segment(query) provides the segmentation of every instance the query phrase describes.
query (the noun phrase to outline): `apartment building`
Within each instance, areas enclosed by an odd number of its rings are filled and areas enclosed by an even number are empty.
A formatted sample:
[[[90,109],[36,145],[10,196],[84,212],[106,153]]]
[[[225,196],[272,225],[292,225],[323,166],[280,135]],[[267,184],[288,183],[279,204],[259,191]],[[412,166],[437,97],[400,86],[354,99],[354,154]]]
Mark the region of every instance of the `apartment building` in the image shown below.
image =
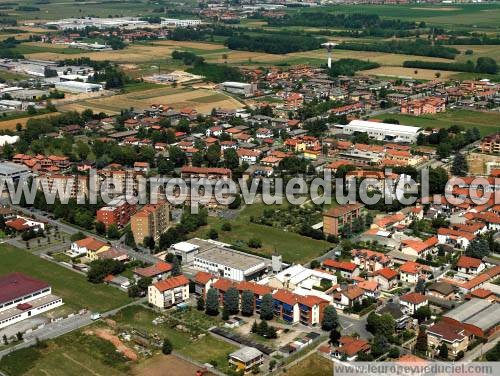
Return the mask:
[[[482,152],[491,154],[492,153],[500,153],[500,133],[496,133],[498,134],[491,135],[484,138],[481,141],[480,147]]]
[[[150,204],[145,206],[131,217],[131,228],[136,244],[142,244],[145,237],[151,237],[157,240],[162,233],[166,231],[170,223],[169,214],[169,206],[166,201],[162,201],[155,204]]]
[[[417,116],[425,114],[435,114],[445,112],[446,108],[446,103],[444,99],[435,97],[426,98],[413,100],[402,102],[400,111],[404,114],[408,114]]]
[[[124,196],[120,196],[113,200],[108,205],[104,207],[99,209],[96,213],[96,218],[98,222],[101,222],[105,225],[106,229],[111,225],[115,225],[119,227],[124,227],[130,220],[131,216],[135,213],[136,209],[136,204],[131,204],[126,200]]]
[[[330,235],[337,236],[341,234],[342,228],[346,225],[350,225],[354,219],[361,217],[361,210],[363,207],[363,205],[359,203],[354,203],[332,208],[323,214],[323,231],[326,235]]]
[[[189,279],[183,275],[178,276],[162,280],[148,287],[148,302],[157,307],[163,309],[182,303],[188,299],[189,299]]]

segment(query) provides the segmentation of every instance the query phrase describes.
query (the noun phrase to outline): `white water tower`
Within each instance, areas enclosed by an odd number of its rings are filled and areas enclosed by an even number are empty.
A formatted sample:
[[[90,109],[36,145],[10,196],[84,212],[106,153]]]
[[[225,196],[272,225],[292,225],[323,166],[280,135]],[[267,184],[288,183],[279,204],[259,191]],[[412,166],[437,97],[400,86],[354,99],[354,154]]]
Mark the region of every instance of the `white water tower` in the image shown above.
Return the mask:
[[[332,42],[325,42],[327,43],[323,43],[322,46],[323,47],[327,50],[328,54],[328,64],[327,62],[328,68],[331,68],[332,62],[332,52],[334,47],[338,45],[338,43]]]

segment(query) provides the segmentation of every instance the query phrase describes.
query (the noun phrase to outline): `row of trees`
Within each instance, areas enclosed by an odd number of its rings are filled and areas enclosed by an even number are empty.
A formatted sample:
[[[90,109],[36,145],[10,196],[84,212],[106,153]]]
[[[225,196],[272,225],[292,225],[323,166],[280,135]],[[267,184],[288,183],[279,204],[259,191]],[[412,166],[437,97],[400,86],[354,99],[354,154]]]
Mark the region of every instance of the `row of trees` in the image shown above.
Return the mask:
[[[321,48],[321,44],[326,42],[326,39],[322,38],[317,38],[310,36],[283,34],[265,34],[259,35],[243,34],[230,37],[226,42],[229,49],[259,52],[263,52],[275,54],[284,54],[293,52],[313,50]]]
[[[369,28],[400,30],[404,30],[413,29],[417,27],[425,27],[425,22],[418,25],[414,22],[408,21],[402,21],[398,19],[383,19],[379,16],[375,14],[358,13],[348,14],[335,14],[324,12],[298,12],[293,14],[288,14],[281,18],[268,18],[267,21],[270,26],[297,26],[320,27],[325,27],[353,29],[357,30]]]
[[[496,61],[490,57],[479,57],[474,65],[473,61],[469,60],[465,62],[456,62],[450,63],[438,62],[424,61],[418,60],[404,61],[403,66],[409,68],[432,69],[446,71],[456,71],[478,73],[492,74],[496,74],[498,70],[498,66]]]
[[[193,74],[204,76],[206,80],[215,82],[234,81],[241,81],[243,77],[239,69],[225,64],[217,64],[205,62],[204,58],[190,52],[173,51],[172,58],[176,60],[182,60],[184,64],[192,66],[186,70]]]
[[[331,67],[328,72],[329,75],[333,77],[337,77],[341,75],[352,76],[358,71],[377,68],[381,65],[379,63],[364,60],[354,59],[340,59],[340,60],[333,62]]]
[[[456,48],[439,45],[435,45],[426,40],[420,39],[416,39],[415,41],[401,40],[392,40],[388,41],[367,43],[347,42],[341,43],[338,48],[343,49],[359,51],[373,51],[390,53],[403,54],[422,56],[439,57],[449,59],[454,59],[456,55],[460,53]]]

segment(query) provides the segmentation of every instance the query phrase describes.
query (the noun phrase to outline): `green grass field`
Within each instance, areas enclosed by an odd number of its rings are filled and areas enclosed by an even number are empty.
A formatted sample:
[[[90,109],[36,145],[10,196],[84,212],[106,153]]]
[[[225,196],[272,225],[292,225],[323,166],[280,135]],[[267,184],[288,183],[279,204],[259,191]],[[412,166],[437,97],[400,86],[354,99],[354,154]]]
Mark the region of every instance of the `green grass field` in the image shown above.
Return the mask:
[[[86,281],[85,277],[48,261],[44,260],[21,249],[5,244],[0,244],[0,275],[7,274],[13,272],[20,272],[47,282],[52,286],[54,294],[62,297],[64,302],[67,307],[75,310],[82,308],[87,308],[94,311],[104,312],[114,308],[117,308],[132,301],[125,293],[115,288],[104,285],[95,285]]]
[[[29,348],[17,351],[6,356],[0,361],[0,369],[10,376],[19,376],[23,375],[36,376],[45,376],[49,375],[58,376],[117,376],[125,374],[130,367],[121,356],[115,351],[115,347],[109,342],[96,336],[86,335],[81,331],[77,331],[47,342],[45,348]]]
[[[67,55],[86,53],[92,51],[87,51],[75,48],[52,48],[48,46],[47,47],[43,46],[38,46],[28,45],[21,43],[11,51],[25,55],[26,54],[38,53],[49,52],[61,54],[69,54]]]
[[[357,13],[376,14],[384,18],[396,18],[407,21],[412,20],[420,22],[423,21],[429,24],[458,28],[474,26],[476,28],[497,28],[500,21],[500,4],[436,4],[426,5],[411,4],[407,5],[340,5],[328,6],[323,8],[332,13]],[[295,8],[289,12],[302,11],[316,12],[319,8],[312,7],[307,9],[301,8]]]
[[[397,114],[392,114],[385,116],[399,120],[401,124],[421,127],[425,128],[429,127],[436,128],[447,128],[453,125],[457,125],[461,126],[465,129],[475,127],[479,129],[482,136],[488,135],[498,131],[500,122],[500,113],[494,113],[490,112],[486,113],[477,111],[459,110],[447,110],[445,113],[433,115],[416,116]]]
[[[142,330],[151,333],[157,333],[162,337],[169,338],[173,345],[174,350],[182,354],[199,362],[204,363],[214,360],[218,363],[218,368],[222,369],[227,366],[227,355],[236,349],[237,347],[217,339],[208,334],[196,340],[191,339],[189,334],[175,329],[166,324],[154,326],[151,322],[159,315],[153,311],[139,306],[132,306],[124,309],[114,316],[112,320],[116,321],[120,328],[133,328]],[[211,319],[198,317],[204,313],[191,312],[189,316],[185,316],[186,321],[204,329],[208,326],[206,321]],[[174,315],[178,316],[175,312]]]
[[[198,237],[205,238],[210,228],[215,228],[218,232],[220,241],[239,246],[246,247],[246,242],[253,238],[261,240],[262,244],[262,248],[254,249],[250,251],[266,255],[270,255],[275,251],[282,255],[285,262],[304,263],[324,253],[324,251],[332,247],[332,244],[322,240],[317,240],[295,233],[283,231],[279,228],[262,225],[250,222],[250,217],[256,217],[261,215],[265,207],[265,204],[255,204],[247,205],[235,219],[230,221],[232,227],[232,231],[226,232],[221,230],[221,226],[224,221],[213,217],[209,217],[208,222],[209,224],[197,230],[193,235]]]
[[[333,374],[333,362],[327,359],[316,353],[311,354],[296,364],[283,374],[286,376],[329,376]]]

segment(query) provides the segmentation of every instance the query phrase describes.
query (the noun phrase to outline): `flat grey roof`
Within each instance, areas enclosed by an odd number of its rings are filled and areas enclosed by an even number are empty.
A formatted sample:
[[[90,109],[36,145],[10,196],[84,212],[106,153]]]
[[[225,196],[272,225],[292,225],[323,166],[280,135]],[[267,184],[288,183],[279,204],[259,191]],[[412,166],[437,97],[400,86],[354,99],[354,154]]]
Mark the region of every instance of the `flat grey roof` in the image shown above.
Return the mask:
[[[1,162],[0,165],[0,175],[8,176],[11,175],[21,173],[29,173],[30,171],[26,166],[6,161],[8,162]]]
[[[445,316],[460,322],[473,325],[483,330],[486,330],[496,325],[500,320],[500,305],[492,303],[484,299],[474,298],[452,310],[444,315]]]
[[[196,255],[195,257],[201,259],[214,263],[225,265],[235,269],[240,269],[244,271],[251,268],[255,267],[261,264],[265,267],[264,261],[259,258],[232,250],[219,247],[215,247],[207,250]]]
[[[263,353],[259,350],[255,348],[251,347],[244,347],[230,354],[230,357],[234,358],[243,362],[248,362],[253,360],[258,357],[263,355]]]

